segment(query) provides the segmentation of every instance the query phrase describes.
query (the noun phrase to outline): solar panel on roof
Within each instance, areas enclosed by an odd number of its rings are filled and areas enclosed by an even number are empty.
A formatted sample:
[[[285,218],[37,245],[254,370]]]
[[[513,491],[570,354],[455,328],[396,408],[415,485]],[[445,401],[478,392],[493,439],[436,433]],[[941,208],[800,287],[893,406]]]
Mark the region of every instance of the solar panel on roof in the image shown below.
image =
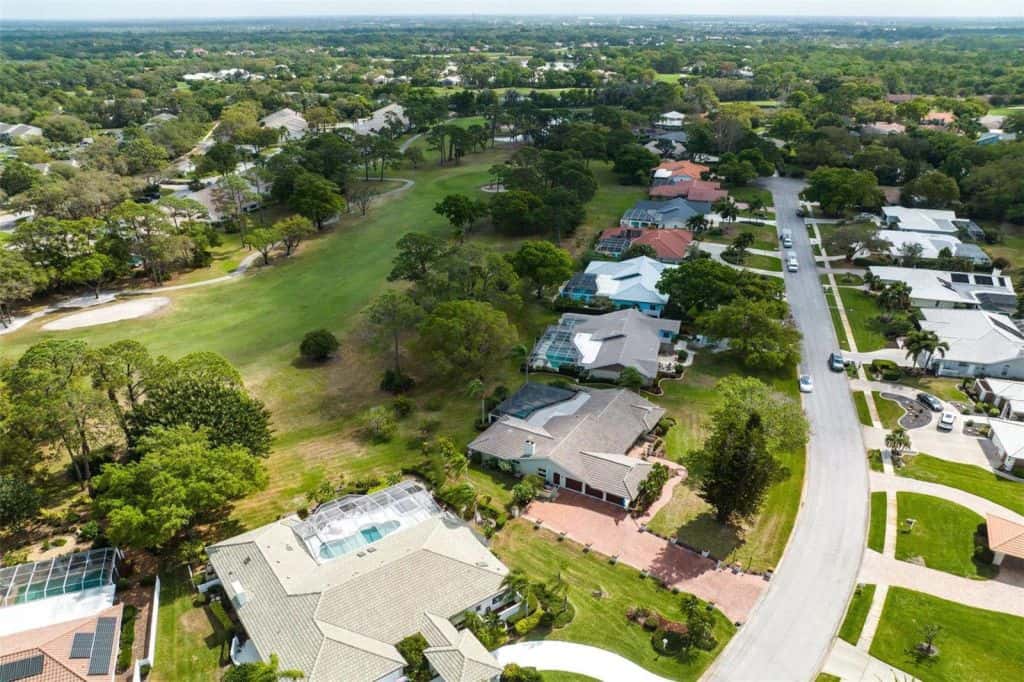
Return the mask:
[[[975,275],[975,283],[977,284],[989,286],[993,285],[993,278],[989,276],[985,275]]]
[[[961,273],[951,273],[950,278],[953,282],[962,283],[969,283],[970,281],[968,275]]]
[[[94,633],[75,633],[73,640],[69,658],[74,659],[83,659],[90,658],[94,637]]]
[[[1019,339],[1024,340],[1024,335],[1021,334],[1020,330],[1005,323],[998,319],[990,317],[991,322],[996,326]]]
[[[112,617],[102,617],[97,620],[97,625],[93,641],[93,645],[89,663],[88,674],[93,675],[108,674],[113,651],[113,649],[117,619]]]
[[[0,682],[12,682],[33,677],[41,674],[43,670],[44,657],[40,654],[19,659],[6,663],[0,664]]]

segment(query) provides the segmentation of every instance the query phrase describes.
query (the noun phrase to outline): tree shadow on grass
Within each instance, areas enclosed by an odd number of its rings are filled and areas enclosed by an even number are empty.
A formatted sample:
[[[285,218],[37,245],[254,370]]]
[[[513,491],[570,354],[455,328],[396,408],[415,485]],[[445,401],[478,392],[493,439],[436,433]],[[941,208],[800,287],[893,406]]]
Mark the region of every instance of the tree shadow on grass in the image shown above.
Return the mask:
[[[740,547],[745,543],[742,529],[719,522],[711,511],[705,511],[694,517],[678,528],[676,535],[679,542],[697,551],[708,550],[714,558],[723,559]]]

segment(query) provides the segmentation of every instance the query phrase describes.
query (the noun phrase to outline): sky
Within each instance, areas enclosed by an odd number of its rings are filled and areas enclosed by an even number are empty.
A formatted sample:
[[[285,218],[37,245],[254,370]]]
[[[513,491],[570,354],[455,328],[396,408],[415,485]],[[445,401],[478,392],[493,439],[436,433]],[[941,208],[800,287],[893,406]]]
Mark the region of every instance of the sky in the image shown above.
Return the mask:
[[[679,3],[663,0],[633,0],[625,4],[620,0],[532,0],[387,0],[377,3],[355,0],[42,0],[35,2],[20,0],[0,0],[0,20],[26,19],[73,20],[155,18],[191,19],[199,18],[385,14],[392,15],[454,14],[529,14],[596,15],[621,14],[627,7],[630,14],[695,14],[694,10],[679,10]],[[706,12],[722,16],[754,16],[781,15],[867,17],[1024,17],[1024,3],[1005,0],[859,0],[853,3],[841,3],[833,0],[715,0],[704,5]]]

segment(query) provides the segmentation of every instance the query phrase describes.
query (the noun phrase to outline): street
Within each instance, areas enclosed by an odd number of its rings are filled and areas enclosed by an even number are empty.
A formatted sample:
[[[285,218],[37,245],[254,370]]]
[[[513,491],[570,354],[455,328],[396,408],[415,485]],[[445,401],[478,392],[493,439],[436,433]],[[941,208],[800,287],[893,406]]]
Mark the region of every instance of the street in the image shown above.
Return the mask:
[[[799,371],[813,376],[814,392],[803,395],[805,411],[811,428],[803,501],[790,541],[768,589],[743,626],[706,675],[711,680],[813,680],[828,653],[855,584],[865,546],[869,499],[868,467],[860,427],[845,374],[829,371],[827,358],[838,346],[805,226],[796,213],[802,182],[784,178],[769,178],[762,184],[773,193],[778,226],[791,229],[800,272],[785,274],[787,298],[803,337],[803,360]]]

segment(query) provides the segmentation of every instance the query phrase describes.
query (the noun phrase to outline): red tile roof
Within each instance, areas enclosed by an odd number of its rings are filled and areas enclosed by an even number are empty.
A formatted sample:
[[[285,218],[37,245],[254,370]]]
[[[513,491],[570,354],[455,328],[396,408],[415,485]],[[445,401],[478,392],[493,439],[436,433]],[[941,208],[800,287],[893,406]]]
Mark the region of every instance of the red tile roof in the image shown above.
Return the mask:
[[[1024,526],[1009,520],[989,514],[986,518],[986,523],[989,547],[993,552],[1001,552],[1013,557],[1024,558]]]
[[[688,247],[693,238],[691,233],[687,230],[675,229],[645,229],[640,237],[631,241],[631,246],[637,244],[646,244],[651,246],[656,252],[658,259],[676,261],[681,260],[685,255]]]
[[[675,198],[680,197],[689,199],[693,201],[702,201],[711,202],[727,196],[727,191],[722,189],[718,181],[691,180],[652,186],[649,190],[649,198]]]
[[[709,172],[709,167],[686,160],[681,161],[665,161],[658,165],[653,171],[664,170],[670,171],[673,177],[682,176],[686,176],[695,179],[700,179],[703,173]]]

